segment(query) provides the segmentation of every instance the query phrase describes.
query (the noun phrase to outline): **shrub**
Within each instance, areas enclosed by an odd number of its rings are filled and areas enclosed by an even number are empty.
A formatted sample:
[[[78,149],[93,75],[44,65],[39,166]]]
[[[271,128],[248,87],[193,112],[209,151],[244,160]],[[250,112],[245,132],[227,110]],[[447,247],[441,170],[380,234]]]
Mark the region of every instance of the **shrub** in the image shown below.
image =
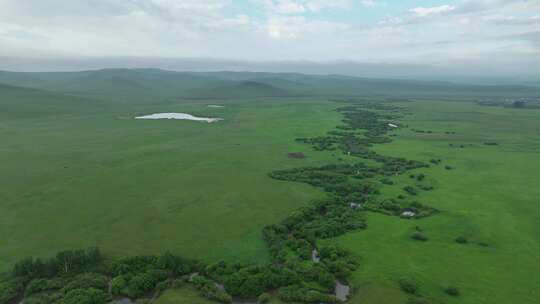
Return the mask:
[[[23,280],[16,279],[12,280],[3,282],[0,282],[0,304],[9,303],[19,296],[22,292],[24,288],[24,284]]]
[[[54,290],[58,290],[62,288],[65,284],[63,280],[59,278],[54,278],[56,279],[35,279],[31,281],[30,282],[26,287],[25,291],[25,295],[26,297],[34,294],[46,291]]]
[[[418,231],[417,231],[415,232],[411,235],[412,240],[413,239],[419,241],[427,241],[428,239],[425,235]]]
[[[141,273],[143,274],[138,274],[131,279],[128,284],[128,295],[132,298],[138,298],[144,295],[150,291],[155,287],[156,282],[152,276],[146,273]]]
[[[455,287],[450,286],[444,289],[445,293],[446,293],[451,296],[456,297],[460,295],[460,291]]]
[[[456,242],[460,244],[464,244],[468,243],[468,239],[467,238],[463,236],[460,236],[456,238],[455,241]]]
[[[271,298],[270,294],[266,293],[262,293],[258,298],[258,299],[257,303],[260,304],[268,303],[271,299]]]
[[[446,167],[445,165],[445,169],[447,170],[451,170],[454,168],[452,167],[447,165]]]
[[[394,185],[394,182],[391,180],[387,178],[383,178],[385,179],[381,179],[380,182],[386,185]]]
[[[418,287],[416,282],[412,280],[408,279],[400,279],[399,282],[400,288],[405,292],[411,294],[417,294],[418,290]]]
[[[111,293],[114,295],[118,295],[122,294],[127,285],[127,283],[124,277],[125,276],[119,275],[121,276],[114,277],[111,282]]]
[[[438,164],[442,161],[439,159],[432,159],[431,158],[430,163],[434,164]]]
[[[417,195],[418,193],[418,192],[414,187],[410,186],[407,186],[402,189],[411,195]]]
[[[63,287],[63,291],[67,293],[68,291],[76,289],[87,289],[92,288],[104,290],[108,288],[108,279],[104,275],[92,273],[86,273],[74,277]]]
[[[76,289],[69,291],[63,299],[58,303],[63,304],[104,304],[108,302],[108,298],[106,294],[102,291],[94,288],[87,289]]]

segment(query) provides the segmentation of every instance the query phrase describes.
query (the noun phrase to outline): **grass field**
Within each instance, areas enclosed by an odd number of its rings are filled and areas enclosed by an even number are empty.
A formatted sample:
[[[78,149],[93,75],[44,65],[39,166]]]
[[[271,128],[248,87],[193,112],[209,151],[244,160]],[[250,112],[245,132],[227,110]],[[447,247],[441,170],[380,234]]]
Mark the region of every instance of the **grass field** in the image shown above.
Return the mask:
[[[205,261],[221,260],[255,262],[269,261],[269,255],[261,236],[261,228],[280,221],[292,211],[325,194],[305,184],[278,181],[267,177],[274,170],[335,163],[339,155],[313,151],[310,146],[294,142],[295,138],[322,135],[338,126],[342,117],[334,109],[339,105],[322,99],[250,99],[225,102],[226,108],[208,108],[219,101],[180,102],[172,100],[160,100],[145,104],[116,103],[16,88],[2,88],[4,93],[0,99],[0,215],[0,271],[7,270],[12,263],[26,256],[48,256],[65,249],[99,246],[108,254],[122,256],[169,251]],[[418,195],[418,201],[441,210],[438,214],[422,220],[406,220],[374,213],[367,214],[368,229],[323,242],[339,244],[357,254],[361,262],[352,282],[356,292],[350,303],[405,303],[409,296],[400,290],[397,281],[404,277],[419,282],[421,295],[445,303],[538,303],[540,298],[535,275],[540,272],[540,189],[537,185],[540,169],[540,110],[523,110],[478,106],[471,103],[423,101],[397,104],[410,112],[399,122],[409,126],[395,131],[394,142],[374,147],[378,153],[426,162],[440,157],[442,164],[418,170],[435,189]],[[225,118],[222,122],[211,124],[181,121],[144,121],[131,119],[137,115],[158,112],[184,112],[196,115]],[[168,290],[157,303],[206,303],[191,289]],[[415,184],[408,176],[392,177],[397,184],[383,187],[382,194],[391,197],[403,193],[402,187]],[[417,225],[428,238],[427,242],[414,241],[410,237]],[[443,288],[456,286],[462,294],[456,298],[446,295]],[[304,152],[306,159],[288,159],[288,152]],[[454,239],[463,235],[470,241],[459,245]],[[428,130],[432,133],[416,133],[412,129]]]
[[[402,220],[378,214],[369,214],[367,230],[342,236],[335,241],[360,255],[362,260],[360,270],[353,275],[358,292],[350,303],[403,303],[407,297],[404,293],[395,291],[399,278],[411,278],[419,282],[420,294],[447,303],[538,303],[540,296],[534,274],[540,271],[539,201],[540,189],[536,185],[540,168],[538,153],[540,146],[540,111],[524,111],[478,106],[462,103],[416,102],[402,105],[414,113],[403,120],[411,129],[432,130],[433,134],[420,134],[407,130],[397,131],[398,136],[393,143],[376,147],[380,153],[425,161],[435,158],[444,160],[441,165],[421,170],[435,186],[435,191],[420,193],[419,200],[439,209],[441,213],[426,219],[415,221]],[[397,184],[384,190],[388,195],[400,192],[403,185],[412,184],[408,175],[396,178]],[[409,239],[417,225],[429,239],[426,243]],[[442,291],[449,286],[457,286],[463,295],[454,299]],[[454,241],[459,235],[469,238],[469,244],[459,244]],[[498,142],[499,146],[484,146],[483,142]],[[444,170],[445,165],[453,166],[454,170]],[[445,131],[457,132],[449,135]],[[478,244],[487,243],[487,247]]]
[[[7,107],[23,99],[14,96],[11,102],[2,98],[2,108],[9,108],[11,113],[3,112],[0,152],[1,181],[0,200],[2,250],[0,254],[0,269],[4,270],[22,256],[47,256],[60,250],[98,245],[111,254],[120,256],[168,251],[205,260],[229,259],[247,261],[266,261],[268,254],[261,237],[262,227],[278,221],[285,215],[321,195],[309,186],[274,181],[266,175],[272,170],[306,164],[320,164],[330,156],[311,152],[309,148],[295,143],[294,138],[324,131],[338,122],[339,116],[332,111],[333,105],[319,102],[293,104],[260,100],[252,103],[230,103],[224,108],[209,108],[204,104],[180,104],[170,103],[133,108],[111,106],[101,107],[99,102],[83,100],[84,106],[67,108],[57,114],[47,109],[60,107],[70,101],[60,95],[47,98],[48,108]],[[131,119],[134,115],[173,111],[223,117],[224,121],[214,124],[179,121],[144,121]],[[305,151],[308,157],[303,160],[287,159],[287,152]],[[34,93],[27,97],[36,104]]]

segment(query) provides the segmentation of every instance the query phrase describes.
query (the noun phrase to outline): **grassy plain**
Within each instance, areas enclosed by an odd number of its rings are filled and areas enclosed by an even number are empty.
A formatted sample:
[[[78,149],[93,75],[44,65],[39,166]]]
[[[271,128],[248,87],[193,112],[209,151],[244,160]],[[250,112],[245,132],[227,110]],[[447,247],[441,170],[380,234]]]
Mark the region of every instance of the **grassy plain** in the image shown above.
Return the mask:
[[[44,105],[40,103],[40,95],[35,92],[15,92],[12,96],[4,95],[0,101],[1,125],[0,162],[1,180],[0,201],[2,250],[0,254],[0,269],[4,270],[23,256],[47,256],[64,249],[100,246],[107,253],[120,256],[169,251],[194,258],[213,261],[220,259],[258,262],[268,260],[268,254],[261,236],[262,227],[279,221],[290,212],[322,194],[308,186],[271,180],[267,174],[274,169],[296,167],[299,163],[321,165],[330,155],[310,152],[308,147],[295,143],[294,138],[324,132],[339,122],[339,116],[332,110],[334,105],[321,102],[304,102],[296,103],[262,100],[227,104],[225,108],[209,108],[206,103],[165,102],[134,106],[119,105],[46,93],[42,96]],[[186,112],[198,115],[224,117],[224,121],[212,124],[183,121],[156,121],[134,120],[135,115],[156,112]],[[287,152],[304,151],[308,157],[303,160],[288,159]]]
[[[335,163],[338,156],[327,152],[314,152],[309,146],[296,143],[295,138],[321,135],[339,126],[341,117],[334,110],[338,105],[325,100],[288,98],[227,101],[225,109],[206,107],[221,101],[154,100],[150,103],[115,103],[39,91],[2,87],[0,102],[0,213],[2,217],[0,224],[0,270],[5,270],[15,261],[25,256],[48,256],[60,250],[99,246],[108,254],[120,256],[171,251],[178,254],[210,261],[222,260],[260,262],[268,260],[268,252],[261,237],[261,227],[278,222],[294,210],[323,195],[321,191],[304,184],[276,181],[267,176],[273,170]],[[409,102],[398,104],[411,113],[399,121],[409,126],[396,131],[393,143],[374,146],[378,153],[428,162],[432,158],[442,158],[442,164],[419,170],[436,190],[421,193],[417,200],[442,212],[423,220],[405,220],[373,213],[367,215],[368,229],[325,241],[338,243],[359,255],[362,264],[352,277],[356,292],[350,303],[405,303],[409,296],[399,290],[397,279],[410,277],[419,283],[421,295],[445,303],[537,303],[540,298],[536,276],[540,271],[540,189],[537,185],[540,169],[540,111],[477,106],[471,103],[441,102]],[[157,112],[185,112],[197,115],[223,117],[224,121],[214,124],[179,121],[134,121],[133,116]],[[167,291],[158,303],[198,303],[193,289]],[[396,185],[383,187],[382,194],[392,198],[403,193],[402,187],[416,183],[407,176],[393,177]],[[428,238],[427,242],[415,242],[409,238],[417,225]],[[442,290],[450,285],[459,288],[461,296],[453,299]],[[304,152],[308,158],[301,160],[287,158],[287,152]],[[468,238],[469,244],[458,244],[453,240],[460,235]],[[429,133],[415,133],[411,128],[433,131]],[[497,142],[498,146],[485,146],[484,142]]]
[[[419,170],[427,176],[427,182],[435,186],[435,191],[421,193],[417,200],[440,210],[439,214],[423,220],[404,220],[377,214],[368,214],[368,230],[348,234],[333,240],[360,255],[362,262],[353,279],[358,291],[350,303],[404,303],[408,296],[397,290],[399,278],[408,278],[418,281],[421,295],[446,303],[538,303],[540,296],[535,276],[540,270],[540,240],[539,205],[540,189],[537,185],[540,169],[538,154],[540,147],[540,110],[518,110],[478,106],[466,103],[414,102],[400,105],[412,112],[401,121],[412,128],[434,133],[416,133],[408,129],[397,130],[395,142],[375,147],[380,153],[428,162],[432,158],[442,158],[441,165]],[[394,178],[395,186],[385,186],[382,193],[391,197],[401,193],[404,186],[416,184],[407,176]],[[418,225],[429,239],[426,243],[415,241],[409,238]],[[445,294],[443,289],[449,286],[458,287],[462,295],[455,298]],[[463,235],[469,240],[469,244],[457,244],[454,239]],[[484,142],[497,142],[499,146],[485,146]],[[449,164],[453,170],[444,169]],[[457,134],[446,134],[447,130]]]

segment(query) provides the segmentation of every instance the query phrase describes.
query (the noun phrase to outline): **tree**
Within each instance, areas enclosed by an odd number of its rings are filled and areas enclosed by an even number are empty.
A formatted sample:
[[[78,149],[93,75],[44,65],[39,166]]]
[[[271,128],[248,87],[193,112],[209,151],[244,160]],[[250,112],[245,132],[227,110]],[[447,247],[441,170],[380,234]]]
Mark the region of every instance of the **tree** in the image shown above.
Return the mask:
[[[87,289],[75,289],[67,293],[65,297],[59,302],[62,304],[104,304],[108,302],[108,298],[105,292],[92,288]]]

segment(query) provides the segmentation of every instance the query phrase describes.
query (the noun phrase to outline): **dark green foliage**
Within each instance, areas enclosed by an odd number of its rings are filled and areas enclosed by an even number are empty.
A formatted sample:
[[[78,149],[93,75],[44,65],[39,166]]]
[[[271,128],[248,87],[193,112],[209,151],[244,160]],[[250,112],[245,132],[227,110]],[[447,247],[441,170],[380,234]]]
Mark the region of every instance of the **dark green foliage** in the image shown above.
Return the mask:
[[[167,279],[170,275],[170,273],[164,270],[156,269],[152,269],[145,272],[134,275],[128,282],[127,286],[128,294],[131,298],[138,298],[143,296],[153,291],[158,283],[163,281]]]
[[[38,293],[47,291],[58,290],[62,289],[66,284],[66,280],[62,278],[51,278],[53,279],[37,278],[39,279],[34,279],[27,284],[25,291],[25,296],[29,296]]]
[[[100,265],[103,260],[100,250],[97,248],[89,248],[86,250],[71,250],[58,253],[55,258],[50,259],[44,262],[40,259],[27,258],[15,264],[12,271],[12,275],[16,277],[21,277],[25,276],[34,278],[45,277],[51,277],[57,275],[75,274],[91,270]]]
[[[416,186],[422,190],[426,191],[430,191],[434,190],[434,187],[432,186],[422,185],[418,185]]]
[[[428,239],[425,235],[418,231],[414,232],[411,236],[411,238],[414,240],[420,241],[424,241],[423,242],[428,240]]]
[[[108,278],[104,275],[92,273],[85,273],[76,276],[70,279],[69,281],[62,289],[63,293],[67,293],[72,290],[77,289],[87,289],[91,288],[105,290],[108,288]]]
[[[449,165],[445,166],[445,169],[447,170],[451,170],[454,168],[451,166],[447,166]]]
[[[294,286],[283,287],[279,289],[279,295],[280,299],[286,302],[294,302],[317,303],[337,303],[337,299],[332,295],[326,294],[300,286],[296,286],[292,285]]]
[[[456,238],[455,241],[456,242],[460,244],[464,244],[468,243],[468,239],[467,238],[463,236],[460,236]]]
[[[418,190],[411,186],[407,186],[402,189],[408,193],[408,194],[413,195],[418,195]]]
[[[451,286],[448,287],[444,289],[445,293],[446,293],[451,296],[456,297],[460,295],[460,292],[458,288]]]
[[[127,282],[124,276],[120,275],[115,277],[114,277],[111,282],[111,293],[114,295],[118,295],[122,294],[127,286]]]
[[[391,180],[387,178],[384,178],[380,180],[380,182],[386,185],[394,185],[394,182]]]
[[[27,297],[25,297],[24,302],[26,304],[44,304],[57,303],[62,300],[64,294],[63,294],[59,292],[44,292],[46,293],[41,293],[37,294]]]
[[[398,281],[400,288],[405,292],[411,294],[417,294],[418,290],[418,286],[416,282],[412,280],[408,279],[402,279]]]
[[[201,269],[201,265],[196,262],[167,253],[160,256],[139,256],[110,261],[105,261],[98,248],[90,248],[86,250],[70,250],[61,252],[54,257],[44,262],[39,259],[27,258],[15,264],[8,280],[0,280],[0,304],[4,304],[12,299],[24,296],[29,299],[29,303],[49,303],[53,302],[64,303],[101,303],[103,299],[102,293],[107,294],[110,282],[112,295],[125,295],[135,299],[139,298],[157,291],[161,291],[171,285],[171,278],[178,277]]]
[[[264,304],[270,302],[271,298],[270,294],[266,293],[262,293],[258,298],[257,303],[260,304]]]
[[[18,297],[24,290],[24,282],[22,278],[15,278],[5,281],[0,281],[0,304],[5,304],[9,303]]]
[[[104,291],[98,289],[90,288],[88,289],[75,289],[68,292],[59,303],[62,304],[103,304],[108,303],[109,299],[107,295]]]
[[[193,279],[193,283],[199,291],[201,295],[209,299],[217,301],[223,303],[232,303],[232,297],[225,291],[218,288],[215,283],[208,279],[201,276],[195,276]]]

